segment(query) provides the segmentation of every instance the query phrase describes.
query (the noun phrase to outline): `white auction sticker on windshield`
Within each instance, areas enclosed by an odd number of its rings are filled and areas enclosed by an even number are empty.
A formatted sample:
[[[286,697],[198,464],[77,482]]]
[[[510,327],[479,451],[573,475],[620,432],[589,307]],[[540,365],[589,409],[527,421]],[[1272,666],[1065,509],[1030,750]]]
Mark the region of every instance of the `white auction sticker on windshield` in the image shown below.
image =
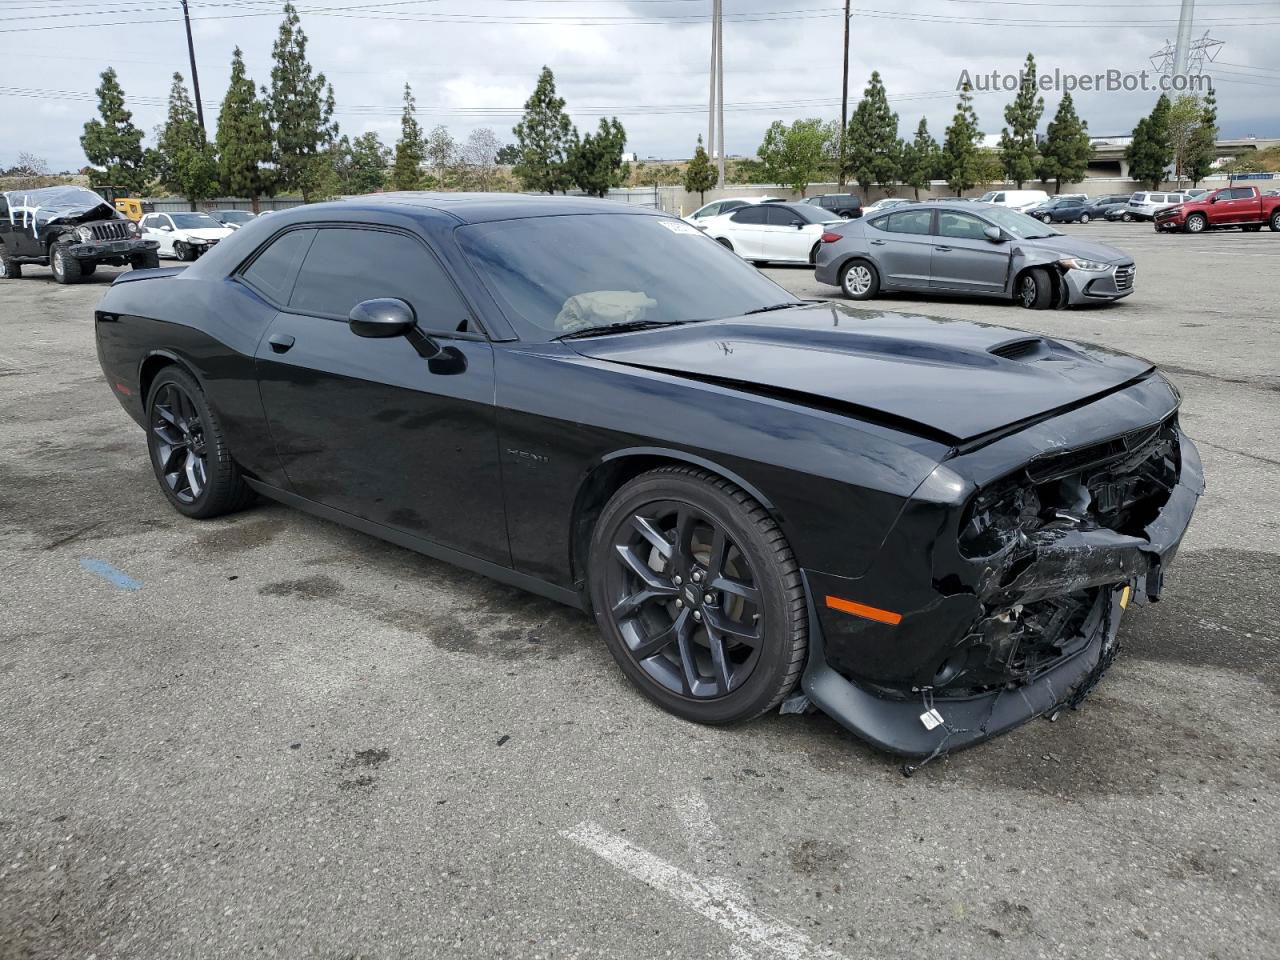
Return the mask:
[[[659,220],[660,225],[674,233],[686,235],[703,236],[702,232],[696,228],[682,221],[676,220]]]

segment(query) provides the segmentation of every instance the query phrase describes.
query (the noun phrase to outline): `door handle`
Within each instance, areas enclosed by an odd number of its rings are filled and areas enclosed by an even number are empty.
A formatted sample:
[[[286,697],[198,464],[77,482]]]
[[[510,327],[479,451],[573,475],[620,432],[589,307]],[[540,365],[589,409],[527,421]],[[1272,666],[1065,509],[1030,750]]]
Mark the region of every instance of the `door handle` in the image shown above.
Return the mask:
[[[934,247],[935,250],[941,252],[950,252],[952,249],[952,247],[943,245],[939,245]]]
[[[278,354],[282,354],[288,351],[295,343],[295,339],[292,335],[282,334],[273,334],[268,339],[271,349]]]
[[[869,242],[873,245],[883,245],[887,242],[880,239],[875,239]]]

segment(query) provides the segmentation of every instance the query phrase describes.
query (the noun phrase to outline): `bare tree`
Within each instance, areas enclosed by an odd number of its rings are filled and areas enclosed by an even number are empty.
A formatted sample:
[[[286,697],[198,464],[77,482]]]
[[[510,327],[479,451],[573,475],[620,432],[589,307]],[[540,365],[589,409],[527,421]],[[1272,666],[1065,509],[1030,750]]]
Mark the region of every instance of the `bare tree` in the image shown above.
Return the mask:
[[[21,152],[18,156],[16,165],[13,169],[13,175],[34,177],[41,176],[47,176],[49,172],[47,161],[43,158],[29,152]]]
[[[458,160],[458,146],[445,125],[439,125],[432,129],[425,142],[425,156],[439,187],[444,189],[447,180]]]
[[[476,180],[481,191],[488,191],[497,165],[497,155],[502,146],[492,128],[483,127],[472,130],[462,150],[462,160]]]

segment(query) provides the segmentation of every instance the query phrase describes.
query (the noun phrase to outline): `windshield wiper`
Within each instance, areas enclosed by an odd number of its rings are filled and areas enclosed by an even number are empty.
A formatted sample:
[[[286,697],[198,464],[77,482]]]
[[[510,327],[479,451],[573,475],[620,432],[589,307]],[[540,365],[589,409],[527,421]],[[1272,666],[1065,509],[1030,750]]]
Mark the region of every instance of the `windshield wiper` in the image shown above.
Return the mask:
[[[563,340],[596,336],[678,325],[688,321],[669,321],[639,320],[603,326],[587,328],[567,333],[555,338],[557,340]]]
[[[761,307],[746,311],[742,316],[750,315],[803,306],[803,302],[785,302]]]

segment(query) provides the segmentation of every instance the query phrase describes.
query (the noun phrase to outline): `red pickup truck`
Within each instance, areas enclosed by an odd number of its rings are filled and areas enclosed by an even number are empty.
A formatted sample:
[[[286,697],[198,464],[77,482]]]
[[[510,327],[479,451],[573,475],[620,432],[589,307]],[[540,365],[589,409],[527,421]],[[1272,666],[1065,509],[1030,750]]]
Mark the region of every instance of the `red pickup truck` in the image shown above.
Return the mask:
[[[1234,186],[1217,190],[1157,212],[1154,217],[1156,232],[1180,230],[1196,233],[1209,229],[1239,227],[1247,231],[1256,231],[1269,224],[1271,231],[1280,232],[1280,196],[1262,196],[1257,188]]]

